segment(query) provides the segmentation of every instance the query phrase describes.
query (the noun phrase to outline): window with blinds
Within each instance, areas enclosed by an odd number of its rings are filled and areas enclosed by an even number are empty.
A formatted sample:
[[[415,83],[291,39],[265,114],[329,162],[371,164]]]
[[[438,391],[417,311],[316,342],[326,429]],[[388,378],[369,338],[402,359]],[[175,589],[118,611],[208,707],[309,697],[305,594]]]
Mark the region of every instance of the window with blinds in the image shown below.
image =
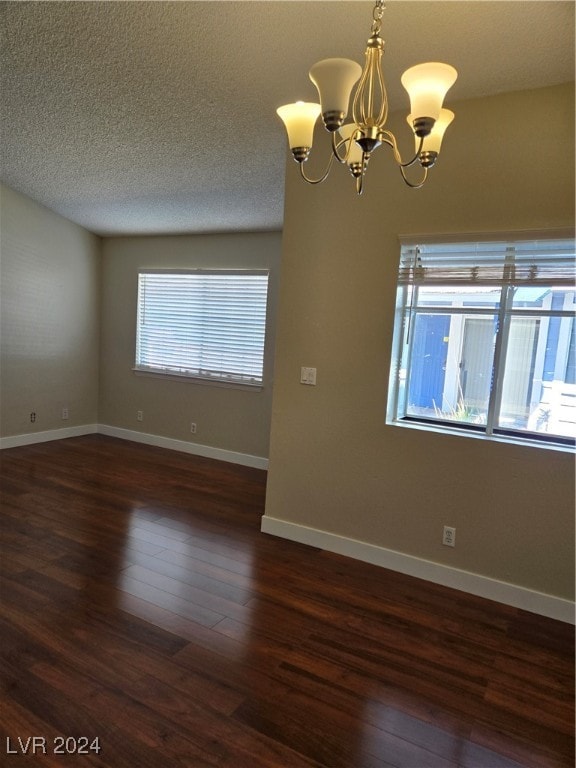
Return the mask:
[[[406,243],[402,246],[398,282],[398,295],[388,413],[390,423],[434,428],[540,444],[573,445],[576,437],[575,323],[575,254],[573,238],[542,240],[515,240],[476,242]]]
[[[154,271],[139,272],[135,371],[141,372],[198,379],[203,381],[252,386],[263,386],[263,375],[268,283],[268,271],[201,270],[187,271]]]

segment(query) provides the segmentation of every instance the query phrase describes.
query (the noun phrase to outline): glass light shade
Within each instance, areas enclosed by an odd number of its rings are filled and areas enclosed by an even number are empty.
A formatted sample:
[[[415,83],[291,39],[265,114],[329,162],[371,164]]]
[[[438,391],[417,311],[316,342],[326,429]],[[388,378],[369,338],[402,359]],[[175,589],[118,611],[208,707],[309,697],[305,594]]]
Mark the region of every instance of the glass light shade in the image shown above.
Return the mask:
[[[328,58],[320,61],[313,65],[309,72],[309,77],[316,87],[320,97],[322,113],[331,112],[340,112],[346,115],[348,111],[348,106],[351,90],[362,74],[362,68],[358,63],[348,59],[340,58]]]
[[[348,152],[347,164],[350,165],[357,163],[362,163],[363,157],[363,149],[357,144],[355,140],[351,140]],[[342,126],[338,131],[342,139],[349,140],[354,132],[358,129],[355,123],[351,123]]]
[[[320,104],[299,101],[295,103],[285,105],[278,108],[277,113],[284,123],[288,136],[289,145],[291,149],[298,147],[312,148],[314,127],[316,121],[320,113]]]
[[[439,153],[443,137],[446,130],[453,120],[455,116],[453,112],[447,109],[441,108],[439,117],[436,121],[430,134],[425,137],[422,148],[422,152],[432,152]],[[407,117],[407,121],[412,129],[414,117],[412,114]],[[420,146],[420,141],[419,137],[415,135],[415,147],[417,151]]]
[[[409,94],[411,106],[411,114],[416,118],[428,117],[438,121],[443,101],[447,92],[457,78],[457,71],[452,66],[438,62],[429,62],[412,67],[404,72],[401,78],[402,84]]]

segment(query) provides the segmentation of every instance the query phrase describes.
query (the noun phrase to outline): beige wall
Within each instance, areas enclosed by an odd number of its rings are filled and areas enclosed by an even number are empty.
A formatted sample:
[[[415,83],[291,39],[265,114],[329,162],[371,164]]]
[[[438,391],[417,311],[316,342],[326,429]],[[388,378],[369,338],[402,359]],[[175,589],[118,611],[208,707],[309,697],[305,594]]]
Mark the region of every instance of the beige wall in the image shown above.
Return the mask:
[[[98,392],[100,239],[81,228],[2,184],[0,191],[1,259],[0,333],[1,343],[0,370],[0,433],[3,437],[96,423]],[[69,420],[61,421],[63,407],[69,408]],[[37,414],[36,422],[29,421],[32,410]]]
[[[272,393],[272,371],[279,259],[281,247],[281,233],[255,233],[251,234],[113,238],[104,240],[103,262],[102,341],[100,379],[100,423],[116,427],[209,446],[259,457],[268,457],[268,450]],[[138,269],[155,268],[264,268],[270,270],[267,336],[265,354],[264,388],[260,391],[229,388],[136,375],[133,371],[135,347]],[[197,423],[197,433],[191,436],[189,424],[193,421]],[[144,412],[144,422],[138,422],[135,415],[139,409]]]
[[[462,102],[454,106],[456,118],[447,135],[444,150],[425,188],[416,191],[405,188],[384,147],[371,160],[364,196],[357,198],[345,168],[334,168],[332,178],[318,188],[303,185],[292,160],[288,164],[269,477],[266,516],[325,531],[563,598],[572,598],[574,587],[574,459],[568,453],[386,426],[385,418],[400,234],[423,233],[488,232],[563,227],[574,225],[574,108],[573,85]],[[317,387],[299,385],[299,373],[301,365],[318,367]],[[443,524],[457,527],[457,547],[450,550],[440,544]],[[408,130],[402,117],[392,121],[397,136]]]

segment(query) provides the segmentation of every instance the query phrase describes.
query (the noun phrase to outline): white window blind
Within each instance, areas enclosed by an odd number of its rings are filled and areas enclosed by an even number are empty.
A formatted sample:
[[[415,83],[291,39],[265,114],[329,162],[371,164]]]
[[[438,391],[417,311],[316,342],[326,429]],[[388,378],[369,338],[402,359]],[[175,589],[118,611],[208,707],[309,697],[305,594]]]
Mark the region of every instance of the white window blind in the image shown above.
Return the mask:
[[[551,240],[518,241],[512,242],[473,242],[434,244],[413,244],[403,246],[399,274],[399,285],[423,284],[430,285],[503,285],[507,284],[573,286],[575,277],[574,239]]]
[[[139,277],[136,355],[135,371],[197,378],[214,381],[252,385],[262,385],[266,320],[268,277],[268,271],[230,271],[226,270],[164,271],[140,271]]]

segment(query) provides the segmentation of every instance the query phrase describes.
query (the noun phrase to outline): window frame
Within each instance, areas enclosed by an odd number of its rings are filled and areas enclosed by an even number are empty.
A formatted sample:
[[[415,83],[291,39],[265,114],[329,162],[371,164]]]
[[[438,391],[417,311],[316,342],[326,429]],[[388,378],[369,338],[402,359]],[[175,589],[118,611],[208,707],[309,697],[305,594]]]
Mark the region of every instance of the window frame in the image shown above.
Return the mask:
[[[266,375],[266,355],[267,351],[270,299],[270,270],[265,268],[260,269],[254,268],[246,269],[220,268],[163,269],[143,268],[138,270],[137,289],[134,364],[132,369],[135,375],[219,387],[260,391],[264,388]],[[176,277],[180,275],[207,278],[214,276],[219,278],[229,276],[250,278],[255,277],[265,277],[264,297],[259,308],[263,316],[261,327],[261,359],[260,376],[246,371],[240,373],[226,372],[215,369],[211,371],[190,367],[188,371],[182,370],[184,364],[180,365],[178,370],[174,367],[153,366],[144,364],[140,355],[142,306],[142,279],[147,275]],[[208,327],[207,322],[202,328]]]
[[[421,284],[429,286],[441,284],[414,281],[402,284],[398,281],[386,418],[386,423],[390,425],[476,438],[574,452],[576,445],[576,439],[548,433],[503,427],[498,424],[502,402],[506,355],[511,323],[515,317],[533,318],[537,320],[556,317],[572,319],[570,335],[576,326],[575,312],[567,309],[544,309],[535,307],[513,308],[514,289],[523,285],[522,281],[504,282],[499,286],[500,300],[494,307],[450,306],[418,306],[418,290]],[[402,350],[412,323],[416,322],[417,314],[460,315],[466,317],[494,315],[497,323],[486,424],[476,424],[407,413],[407,395],[412,367],[413,332],[406,358]],[[447,245],[457,243],[484,243],[509,241],[511,246],[527,240],[574,240],[574,232],[562,230],[553,232],[512,233],[488,235],[416,237],[400,237],[401,249],[419,244]],[[405,403],[400,403],[402,386],[405,390]],[[567,286],[567,291],[576,291],[576,285]],[[458,293],[458,284],[454,282],[454,292]],[[402,372],[405,368],[406,372],[402,385]]]

